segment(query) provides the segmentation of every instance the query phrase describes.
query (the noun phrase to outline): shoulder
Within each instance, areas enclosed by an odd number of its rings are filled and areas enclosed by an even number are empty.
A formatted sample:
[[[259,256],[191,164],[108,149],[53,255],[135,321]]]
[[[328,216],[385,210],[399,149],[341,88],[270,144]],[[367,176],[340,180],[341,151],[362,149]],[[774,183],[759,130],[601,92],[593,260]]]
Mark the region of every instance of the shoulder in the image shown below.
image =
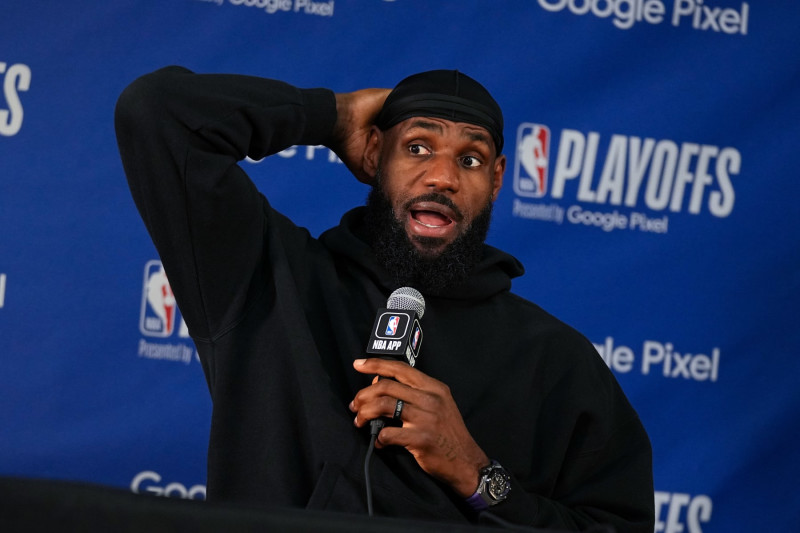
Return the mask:
[[[550,313],[538,305],[512,292],[498,294],[493,303],[493,311],[507,323],[509,327],[514,327],[525,340],[533,340],[550,348],[567,348],[581,352],[587,351],[596,355],[596,350],[586,337],[576,329]]]
[[[507,347],[520,367],[530,366],[537,380],[546,376],[545,382],[558,383],[579,389],[590,386],[611,396],[616,395],[618,386],[615,378],[593,344],[584,334],[531,301],[511,292],[505,292],[494,297],[489,312],[491,326],[500,342]]]

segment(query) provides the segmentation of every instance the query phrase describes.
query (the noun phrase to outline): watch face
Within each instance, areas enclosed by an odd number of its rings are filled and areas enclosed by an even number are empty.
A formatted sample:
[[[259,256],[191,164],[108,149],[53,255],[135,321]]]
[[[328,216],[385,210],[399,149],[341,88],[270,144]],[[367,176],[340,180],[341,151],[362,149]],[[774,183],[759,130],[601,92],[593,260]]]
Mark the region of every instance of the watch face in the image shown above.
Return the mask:
[[[498,468],[493,470],[488,480],[487,487],[489,495],[495,500],[503,500],[510,490],[509,477],[502,469]]]

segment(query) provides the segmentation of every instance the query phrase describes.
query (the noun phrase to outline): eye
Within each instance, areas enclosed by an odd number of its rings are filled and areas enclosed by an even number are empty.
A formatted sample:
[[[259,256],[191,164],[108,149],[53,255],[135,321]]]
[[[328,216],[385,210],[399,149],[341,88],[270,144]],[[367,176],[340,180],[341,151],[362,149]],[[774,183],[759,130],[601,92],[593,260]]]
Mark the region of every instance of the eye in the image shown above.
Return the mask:
[[[430,150],[428,150],[424,145],[414,143],[408,146],[408,151],[413,155],[426,155],[430,154]]]
[[[482,165],[482,161],[474,156],[469,155],[461,157],[461,161],[462,165],[468,168],[476,168]]]

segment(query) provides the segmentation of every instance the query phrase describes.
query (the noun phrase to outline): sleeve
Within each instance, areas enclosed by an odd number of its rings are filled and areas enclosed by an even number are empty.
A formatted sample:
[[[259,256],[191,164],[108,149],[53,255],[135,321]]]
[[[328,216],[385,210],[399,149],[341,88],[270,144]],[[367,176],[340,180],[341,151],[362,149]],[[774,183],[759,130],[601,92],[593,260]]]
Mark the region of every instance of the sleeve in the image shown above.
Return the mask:
[[[180,67],[168,67],[137,79],[123,91],[116,106],[115,125],[119,150],[132,195],[162,261],[179,306],[192,336],[199,340],[211,340],[238,321],[265,284],[264,242],[268,221],[280,218],[272,215],[268,203],[237,163],[247,155],[257,160],[295,144],[325,144],[336,121],[335,95],[327,89],[299,89],[275,80],[235,75],[198,75]],[[310,238],[299,229],[295,228],[300,238]]]
[[[571,458],[569,465],[564,465],[564,478],[560,482],[563,486],[570,485],[574,488],[567,494],[559,494],[548,497],[526,490],[526,486],[512,475],[511,490],[515,497],[509,498],[508,505],[502,504],[483,513],[480,518],[481,523],[519,524],[568,531],[583,531],[596,526],[612,526],[616,532],[635,533],[652,533],[654,525],[654,497],[652,481],[651,450],[649,440],[637,418],[622,427],[612,438],[602,450]]]
[[[620,533],[652,533],[654,525],[654,503],[651,442],[640,419],[611,372],[588,341],[580,336],[558,340],[546,348],[548,352],[558,354],[558,362],[540,375],[536,385],[543,397],[538,415],[530,419],[534,424],[534,445],[528,454],[532,456],[530,470],[512,476],[509,499],[480,516],[482,522],[501,522],[570,531],[582,531],[598,526],[610,526]],[[502,465],[504,457],[495,457]]]

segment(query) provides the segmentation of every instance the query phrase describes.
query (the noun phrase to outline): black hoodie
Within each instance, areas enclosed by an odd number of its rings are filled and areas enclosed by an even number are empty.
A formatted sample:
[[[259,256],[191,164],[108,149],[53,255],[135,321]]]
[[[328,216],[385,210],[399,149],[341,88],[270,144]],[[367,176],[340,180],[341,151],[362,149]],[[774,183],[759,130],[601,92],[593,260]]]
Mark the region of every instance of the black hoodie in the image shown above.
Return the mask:
[[[180,68],[167,68],[137,80],[120,96],[116,118],[118,142],[132,194],[161,257],[179,305],[200,354],[213,403],[208,469],[208,500],[365,513],[363,462],[369,435],[354,427],[348,404],[370,379],[352,370],[352,360],[363,357],[373,318],[394,287],[362,236],[363,207],[346,213],[340,225],[315,238],[273,209],[236,163],[247,155],[258,159],[295,144],[322,144],[328,139],[336,118],[334,94],[325,89],[301,90],[280,82],[243,76],[197,75]],[[529,301],[510,293],[511,279],[524,272],[516,258],[487,245],[482,260],[465,284],[437,294],[425,294],[424,346],[416,368],[448,385],[472,436],[488,456],[499,461],[513,476],[509,499],[491,510],[514,524],[581,530],[594,523],[608,523],[625,532],[652,532],[654,518],[650,443],[642,426],[608,368],[585,338]],[[373,460],[372,477],[376,514],[451,521],[476,519],[458,495],[423,472],[405,449],[393,447],[379,450]]]

